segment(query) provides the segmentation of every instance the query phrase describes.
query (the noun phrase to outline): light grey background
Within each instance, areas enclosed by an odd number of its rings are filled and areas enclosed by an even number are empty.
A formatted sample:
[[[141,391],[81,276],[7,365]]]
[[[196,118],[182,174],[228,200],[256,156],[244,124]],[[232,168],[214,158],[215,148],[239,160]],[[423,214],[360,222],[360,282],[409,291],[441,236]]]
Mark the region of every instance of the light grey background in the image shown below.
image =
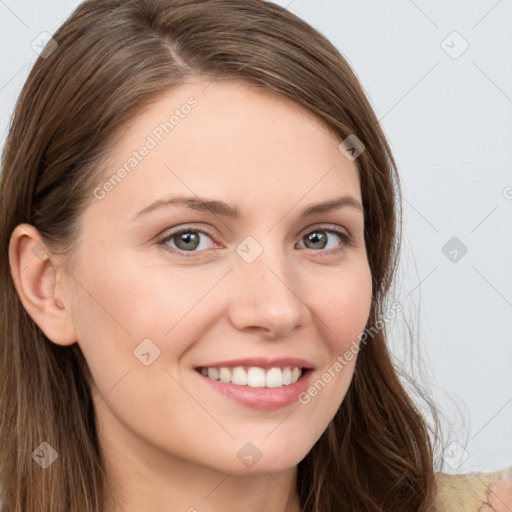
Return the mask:
[[[402,274],[396,294],[405,311],[391,325],[394,336],[391,345],[398,361],[407,361],[403,332],[407,321],[417,330],[416,355],[421,355],[426,371],[423,384],[445,413],[446,442],[451,446],[444,454],[446,472],[490,471],[512,465],[512,75],[512,1],[456,1],[368,0],[277,0],[329,37],[354,68],[373,106],[392,147],[402,179],[404,202],[404,234]],[[53,33],[80,2],[75,0],[0,0],[0,139],[3,146],[13,105],[37,56],[31,45],[42,31]],[[443,247],[455,236],[455,246]],[[468,248],[462,256],[461,242]],[[416,366],[408,369],[416,375]]]

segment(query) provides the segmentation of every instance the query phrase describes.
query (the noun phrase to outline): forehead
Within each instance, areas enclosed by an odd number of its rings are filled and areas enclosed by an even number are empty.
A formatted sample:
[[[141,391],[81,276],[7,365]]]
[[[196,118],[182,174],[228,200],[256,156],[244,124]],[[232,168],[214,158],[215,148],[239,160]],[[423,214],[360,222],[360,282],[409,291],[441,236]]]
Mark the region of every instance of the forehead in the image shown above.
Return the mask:
[[[240,201],[240,197],[246,202],[267,200],[273,204],[284,200],[296,202],[307,194],[306,203],[319,198],[324,199],[327,192],[349,193],[360,198],[358,172],[355,162],[347,160],[338,149],[340,139],[317,116],[288,99],[267,90],[239,81],[212,81],[198,80],[168,92],[155,99],[152,104],[127,122],[127,129],[112,150],[112,157],[101,184],[112,182],[102,206],[114,207],[117,200],[128,200],[136,208],[168,192],[209,197],[223,195],[219,199]]]

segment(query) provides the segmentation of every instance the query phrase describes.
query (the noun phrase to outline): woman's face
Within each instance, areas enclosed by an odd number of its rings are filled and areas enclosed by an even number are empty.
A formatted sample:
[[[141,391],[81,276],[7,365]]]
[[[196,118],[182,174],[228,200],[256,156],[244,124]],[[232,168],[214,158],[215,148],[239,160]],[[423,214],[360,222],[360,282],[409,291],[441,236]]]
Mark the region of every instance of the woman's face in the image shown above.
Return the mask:
[[[354,345],[367,322],[371,300],[371,276],[364,243],[364,223],[357,167],[338,150],[339,141],[311,114],[285,99],[236,81],[211,83],[198,81],[170,92],[129,123],[120,144],[112,149],[112,162],[83,215],[76,265],[67,281],[72,296],[71,313],[77,339],[90,368],[100,430],[103,440],[124,458],[154,469],[176,459],[230,473],[274,472],[295,466],[310,450],[334,416],[349,387],[357,358],[339,360]],[[346,197],[339,208],[302,215],[312,206]],[[209,202],[210,208],[167,202],[177,197]],[[288,382],[298,374],[292,367],[310,367],[294,385]],[[230,216],[219,205],[220,200],[239,212]],[[250,381],[250,385],[223,382],[236,375],[235,382]],[[267,372],[267,366],[290,369]],[[210,378],[199,371],[210,367]],[[218,366],[221,380],[213,380]]]

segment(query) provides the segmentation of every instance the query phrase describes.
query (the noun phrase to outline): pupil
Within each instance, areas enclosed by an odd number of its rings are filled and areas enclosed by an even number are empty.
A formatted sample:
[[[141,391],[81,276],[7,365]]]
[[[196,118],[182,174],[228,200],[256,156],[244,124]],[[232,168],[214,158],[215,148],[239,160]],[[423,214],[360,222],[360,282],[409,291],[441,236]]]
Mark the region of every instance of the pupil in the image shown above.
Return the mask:
[[[316,243],[323,241],[325,241],[325,234],[320,234],[319,236],[318,232],[317,232],[310,234],[307,238],[315,244]]]
[[[184,241],[185,244],[196,242],[196,244],[192,248],[196,248],[198,240],[197,239],[197,235],[189,233],[184,233],[180,235],[179,240],[180,242]],[[186,249],[190,249],[191,247],[185,247]]]

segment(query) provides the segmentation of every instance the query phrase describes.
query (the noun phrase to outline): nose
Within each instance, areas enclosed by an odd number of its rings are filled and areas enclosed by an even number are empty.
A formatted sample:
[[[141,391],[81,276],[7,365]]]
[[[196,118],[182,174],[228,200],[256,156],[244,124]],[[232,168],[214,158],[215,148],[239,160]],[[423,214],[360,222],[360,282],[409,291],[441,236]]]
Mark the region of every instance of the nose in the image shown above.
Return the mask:
[[[306,324],[309,318],[309,311],[304,296],[305,290],[301,288],[301,281],[290,261],[286,261],[286,255],[283,250],[264,250],[253,262],[237,255],[229,283],[230,292],[229,318],[233,326],[240,331],[251,332],[272,339],[285,337],[295,330]]]

